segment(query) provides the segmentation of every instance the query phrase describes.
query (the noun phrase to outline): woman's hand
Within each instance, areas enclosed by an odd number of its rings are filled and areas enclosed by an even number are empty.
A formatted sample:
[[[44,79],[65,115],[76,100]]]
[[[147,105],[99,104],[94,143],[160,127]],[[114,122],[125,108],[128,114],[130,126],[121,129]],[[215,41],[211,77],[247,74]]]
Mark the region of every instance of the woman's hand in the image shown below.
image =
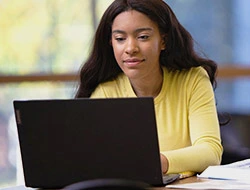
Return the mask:
[[[162,154],[160,154],[161,160],[162,173],[164,174],[167,173],[169,165],[168,160],[169,159],[165,158],[167,157]]]

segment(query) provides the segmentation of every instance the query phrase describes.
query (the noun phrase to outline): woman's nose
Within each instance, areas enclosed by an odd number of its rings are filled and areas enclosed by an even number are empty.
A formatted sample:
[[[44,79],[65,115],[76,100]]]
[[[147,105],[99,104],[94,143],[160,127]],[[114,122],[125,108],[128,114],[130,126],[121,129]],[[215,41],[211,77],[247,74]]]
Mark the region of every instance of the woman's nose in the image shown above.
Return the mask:
[[[128,39],[127,44],[126,42],[126,47],[125,52],[128,54],[133,54],[138,52],[139,50],[139,48],[136,40],[134,39]]]

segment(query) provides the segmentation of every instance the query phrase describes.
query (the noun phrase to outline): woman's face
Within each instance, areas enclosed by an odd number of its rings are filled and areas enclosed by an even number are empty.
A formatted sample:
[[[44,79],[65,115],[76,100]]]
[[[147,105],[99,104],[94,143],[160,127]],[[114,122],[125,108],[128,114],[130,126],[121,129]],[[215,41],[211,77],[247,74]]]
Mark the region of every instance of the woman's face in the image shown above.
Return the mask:
[[[163,38],[160,33],[157,24],[152,21],[145,15],[139,12],[134,10],[123,12],[121,13],[113,20],[111,40],[113,49],[116,60],[118,64],[125,74],[131,79],[149,78],[156,73],[161,72],[160,67],[159,58],[161,50],[165,49],[165,46]]]

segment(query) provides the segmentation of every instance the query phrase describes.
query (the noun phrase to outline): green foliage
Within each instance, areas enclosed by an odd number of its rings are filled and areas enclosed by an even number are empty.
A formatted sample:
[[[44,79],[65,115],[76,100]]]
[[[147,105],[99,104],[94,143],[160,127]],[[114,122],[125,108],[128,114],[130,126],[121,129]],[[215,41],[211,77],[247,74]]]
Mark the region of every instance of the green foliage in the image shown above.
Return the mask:
[[[0,74],[15,74],[42,73],[72,72],[78,70],[80,65],[88,54],[88,48],[91,42],[94,29],[92,25],[92,16],[90,7],[92,6],[92,1],[82,0],[41,0],[37,1],[33,0],[4,0],[0,2]]]

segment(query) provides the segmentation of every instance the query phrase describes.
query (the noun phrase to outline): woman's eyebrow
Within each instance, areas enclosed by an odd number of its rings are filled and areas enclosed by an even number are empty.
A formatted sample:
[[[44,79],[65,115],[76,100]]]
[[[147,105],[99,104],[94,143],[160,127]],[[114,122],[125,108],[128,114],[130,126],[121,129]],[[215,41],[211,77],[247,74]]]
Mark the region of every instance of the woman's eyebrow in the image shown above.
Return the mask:
[[[146,27],[144,28],[139,28],[134,31],[137,33],[145,31],[153,31],[153,28]]]
[[[137,33],[145,31],[153,31],[153,29],[148,27],[144,27],[146,28],[139,28],[134,31],[134,33]],[[116,33],[120,33],[125,34],[126,32],[122,30],[116,29],[118,30],[114,30],[113,29],[112,34]]]
[[[124,33],[125,35],[126,32],[122,30],[114,30],[113,29],[112,34],[117,33]]]

